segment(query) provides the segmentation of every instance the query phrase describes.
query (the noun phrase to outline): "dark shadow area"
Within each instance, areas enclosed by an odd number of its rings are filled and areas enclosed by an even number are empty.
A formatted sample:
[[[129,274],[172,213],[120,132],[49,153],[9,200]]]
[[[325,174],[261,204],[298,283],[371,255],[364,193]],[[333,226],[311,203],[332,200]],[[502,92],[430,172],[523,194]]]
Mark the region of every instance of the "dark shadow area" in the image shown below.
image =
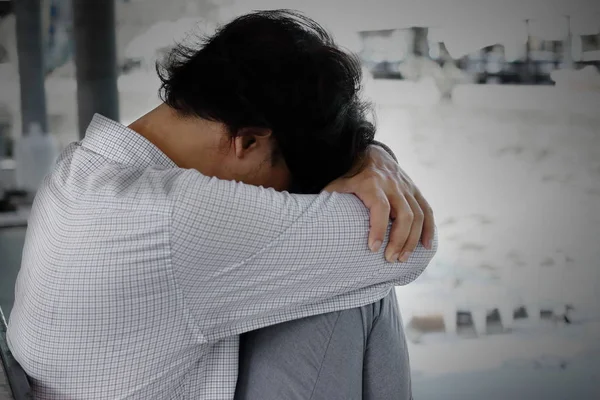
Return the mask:
[[[6,228],[0,229],[0,305],[7,319],[10,315],[14,301],[14,285],[20,266],[26,228],[21,227],[17,228]]]

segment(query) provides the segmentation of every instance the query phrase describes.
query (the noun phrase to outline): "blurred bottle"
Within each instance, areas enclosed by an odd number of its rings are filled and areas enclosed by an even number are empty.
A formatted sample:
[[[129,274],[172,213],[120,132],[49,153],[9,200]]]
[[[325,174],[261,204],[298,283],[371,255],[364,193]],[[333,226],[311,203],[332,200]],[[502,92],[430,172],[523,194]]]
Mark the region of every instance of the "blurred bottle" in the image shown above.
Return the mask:
[[[35,193],[46,175],[50,172],[58,156],[58,145],[54,136],[50,134],[44,134],[39,123],[32,123],[29,127],[29,131],[18,139],[15,148],[14,152],[16,164],[16,180],[19,188],[27,191],[31,193]]]

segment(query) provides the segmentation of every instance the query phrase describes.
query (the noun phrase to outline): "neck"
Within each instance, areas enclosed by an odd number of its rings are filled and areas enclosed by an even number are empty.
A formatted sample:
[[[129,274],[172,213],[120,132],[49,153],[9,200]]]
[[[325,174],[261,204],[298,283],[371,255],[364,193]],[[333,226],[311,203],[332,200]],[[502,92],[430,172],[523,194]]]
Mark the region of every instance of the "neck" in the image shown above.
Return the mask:
[[[140,134],[152,143],[173,161],[178,167],[187,169],[194,168],[205,174],[210,174],[210,164],[206,158],[206,154],[219,154],[213,150],[219,148],[221,131],[216,123],[198,118],[187,118],[180,115],[166,104],[162,104],[132,123],[129,128]]]

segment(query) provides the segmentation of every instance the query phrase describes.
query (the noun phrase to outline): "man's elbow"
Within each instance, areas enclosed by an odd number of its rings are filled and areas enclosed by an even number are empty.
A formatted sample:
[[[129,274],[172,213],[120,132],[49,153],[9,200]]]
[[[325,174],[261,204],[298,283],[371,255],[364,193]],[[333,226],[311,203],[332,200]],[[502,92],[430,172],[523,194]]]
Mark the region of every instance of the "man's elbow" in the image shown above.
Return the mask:
[[[397,286],[401,286],[406,285],[416,280],[425,270],[429,265],[431,261],[437,253],[438,245],[438,234],[436,229],[434,233],[431,249],[427,249],[420,243],[411,256],[405,264],[400,277],[393,283]]]

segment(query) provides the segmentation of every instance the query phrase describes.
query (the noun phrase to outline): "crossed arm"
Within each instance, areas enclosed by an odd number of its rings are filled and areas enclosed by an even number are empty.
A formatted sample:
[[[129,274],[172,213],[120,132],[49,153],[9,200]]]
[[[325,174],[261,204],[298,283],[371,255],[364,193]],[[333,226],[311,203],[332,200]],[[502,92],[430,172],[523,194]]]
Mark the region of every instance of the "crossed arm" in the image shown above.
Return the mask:
[[[250,330],[270,319],[282,322],[277,316],[288,315],[287,320],[294,319],[293,310],[367,288],[407,284],[420,275],[435,253],[437,245],[433,228],[429,248],[417,243],[405,262],[388,263],[380,250],[373,251],[367,246],[368,240],[386,242],[394,233],[394,227],[388,228],[389,208],[382,231],[374,235],[373,208],[382,207],[379,213],[387,210],[372,199],[370,213],[360,195],[368,199],[369,193],[361,192],[357,195],[323,192],[318,195],[298,195],[207,177],[192,169],[182,174],[175,184],[179,195],[174,204],[171,238],[174,276],[187,308],[205,341],[215,341],[232,334]],[[380,192],[373,197],[378,200],[389,190],[387,180],[371,179]],[[405,248],[406,243],[391,243],[386,247],[395,246],[390,251],[397,255],[397,247]],[[414,229],[403,227],[409,241]],[[420,239],[423,223],[421,219],[416,242]],[[351,188],[352,182],[341,182],[347,188]],[[386,200],[390,210],[392,200]]]

